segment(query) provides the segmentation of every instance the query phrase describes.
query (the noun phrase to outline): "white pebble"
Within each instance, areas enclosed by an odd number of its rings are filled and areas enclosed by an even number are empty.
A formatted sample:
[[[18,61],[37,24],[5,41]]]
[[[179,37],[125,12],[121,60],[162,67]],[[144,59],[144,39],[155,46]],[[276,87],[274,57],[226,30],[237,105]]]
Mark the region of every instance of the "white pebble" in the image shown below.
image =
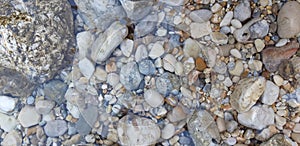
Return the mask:
[[[236,49],[232,49],[231,51],[230,49],[230,54],[235,57],[241,59],[242,57],[241,53]]]

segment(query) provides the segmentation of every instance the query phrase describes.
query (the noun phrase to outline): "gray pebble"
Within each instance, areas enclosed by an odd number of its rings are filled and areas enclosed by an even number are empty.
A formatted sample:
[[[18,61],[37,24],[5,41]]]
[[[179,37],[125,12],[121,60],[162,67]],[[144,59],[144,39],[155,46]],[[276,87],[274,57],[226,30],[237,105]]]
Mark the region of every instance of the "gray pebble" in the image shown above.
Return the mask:
[[[142,74],[147,75],[154,75],[156,71],[155,66],[151,60],[142,60],[142,61],[138,63],[139,67],[139,70]]]
[[[251,38],[253,39],[258,38],[262,38],[268,34],[269,30],[269,25],[267,21],[265,20],[261,20],[263,21],[260,21],[252,25],[249,29],[251,34]]]
[[[50,137],[55,137],[63,135],[68,129],[66,121],[62,120],[54,120],[52,121],[48,121],[44,128],[45,132],[46,135]]]
[[[133,62],[129,62],[131,63],[128,63],[121,68],[120,75],[120,81],[124,86],[127,90],[134,90],[138,89],[139,86],[141,81],[143,80],[143,75],[141,75],[138,69],[138,67],[137,63]]]
[[[234,18],[235,18],[241,21],[242,22],[249,18],[250,18],[251,14],[251,10],[249,1],[247,0],[241,0],[241,2],[235,7],[234,12]]]

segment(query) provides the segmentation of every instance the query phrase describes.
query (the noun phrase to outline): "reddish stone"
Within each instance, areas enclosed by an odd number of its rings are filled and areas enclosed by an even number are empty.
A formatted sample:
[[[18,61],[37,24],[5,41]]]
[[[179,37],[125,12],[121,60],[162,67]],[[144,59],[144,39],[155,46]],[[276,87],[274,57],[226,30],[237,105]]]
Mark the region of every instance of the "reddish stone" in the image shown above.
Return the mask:
[[[266,69],[270,72],[274,72],[278,70],[278,67],[282,61],[288,59],[296,53],[299,47],[299,43],[295,42],[297,41],[293,41],[288,44],[284,46],[280,47],[269,47],[266,49],[262,51],[262,56],[263,64],[264,64]]]

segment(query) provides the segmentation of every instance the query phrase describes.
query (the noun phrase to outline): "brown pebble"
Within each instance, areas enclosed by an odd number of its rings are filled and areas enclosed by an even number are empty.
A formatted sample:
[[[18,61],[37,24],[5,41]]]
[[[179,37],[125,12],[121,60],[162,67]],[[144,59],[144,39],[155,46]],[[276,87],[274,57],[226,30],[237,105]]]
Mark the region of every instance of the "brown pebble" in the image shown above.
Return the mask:
[[[281,75],[284,79],[289,79],[290,75],[293,75],[294,73],[294,71],[292,63],[288,60],[283,60],[279,66],[278,72],[280,76]]]
[[[28,128],[26,136],[27,135],[28,136],[32,135],[36,133],[37,129],[36,127],[31,127],[29,128]]]
[[[278,70],[278,67],[282,61],[288,59],[295,54],[299,47],[299,43],[295,42],[297,41],[292,41],[292,42],[284,46],[280,47],[269,47],[263,50],[262,52],[262,56],[263,64],[264,64],[266,69],[270,72],[274,72]]]
[[[267,79],[271,78],[270,77],[270,72],[266,71],[263,71],[262,74],[262,76],[266,78]]]
[[[203,70],[207,68],[205,61],[201,58],[199,56],[196,60],[196,69],[199,71],[205,71]]]

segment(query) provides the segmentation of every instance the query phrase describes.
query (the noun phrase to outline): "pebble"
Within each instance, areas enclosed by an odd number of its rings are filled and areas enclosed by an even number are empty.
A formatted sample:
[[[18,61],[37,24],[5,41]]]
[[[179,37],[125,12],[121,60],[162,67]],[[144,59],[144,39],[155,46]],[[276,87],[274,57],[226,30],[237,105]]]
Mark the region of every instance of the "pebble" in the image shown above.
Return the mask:
[[[212,12],[210,10],[206,9],[199,9],[201,10],[196,10],[191,12],[189,15],[190,19],[195,22],[200,23],[208,22],[212,16]]]
[[[152,120],[145,118],[133,115],[132,116],[128,115],[120,119],[118,123],[117,130],[118,136],[121,144],[124,145],[149,145],[154,144],[159,140],[161,133],[160,129]]]
[[[233,85],[233,84],[232,80],[228,77],[227,76],[223,82],[223,84],[227,87],[229,87]]]
[[[205,62],[202,58],[198,57],[196,60],[196,70],[201,71],[205,71],[203,70],[207,68],[207,67]]]
[[[211,8],[211,10],[214,14],[215,13],[221,10],[222,8],[222,7],[219,3],[215,3]]]
[[[158,20],[158,15],[154,13],[155,14],[148,15],[143,19],[139,21],[140,22],[136,25],[135,26],[134,33],[134,37],[138,38],[141,37],[142,37],[152,32],[155,28],[157,24]]]
[[[161,137],[164,139],[170,139],[175,133],[175,126],[173,124],[169,123],[170,124],[166,124],[164,128],[162,129],[161,133]]]
[[[36,99],[32,96],[29,96],[26,101],[27,104],[30,105],[34,104],[35,100]]]
[[[231,49],[230,52],[231,55],[239,59],[242,59],[242,54],[240,53],[241,52],[236,49]]]
[[[183,75],[184,69],[183,64],[180,62],[176,62],[175,67],[175,74],[180,76]]]
[[[164,54],[164,49],[162,45],[158,42],[156,42],[151,49],[150,53],[149,51],[149,56],[151,59],[155,59],[159,57]]]
[[[156,82],[155,82],[157,90],[157,91],[165,96],[166,96],[172,91],[173,87],[173,86],[169,78],[169,74],[168,73],[164,73],[164,74],[157,78],[156,77]]]
[[[129,18],[135,21],[139,20],[143,18],[151,12],[153,3],[152,1],[136,1],[124,0],[120,0],[121,3],[126,13]],[[107,3],[109,3],[108,1]]]
[[[278,86],[282,86],[284,81],[284,79],[279,75],[274,75],[273,77],[274,83]]]
[[[224,132],[226,129],[225,122],[223,118],[218,117],[216,121],[216,123],[220,132]]]
[[[260,39],[256,39],[254,42],[257,52],[261,52],[265,47],[265,45],[264,41]]]
[[[50,99],[55,101],[58,105],[62,104],[64,100],[65,101],[64,95],[67,89],[68,89],[67,84],[66,84],[60,80],[51,80],[51,81],[44,85],[44,94],[46,98],[46,99]]]
[[[94,37],[90,31],[85,31],[78,33],[76,36],[77,45],[79,49],[79,53],[80,59],[87,57],[88,50],[91,46],[95,38]]]
[[[107,76],[108,76],[106,71],[102,68],[98,66],[97,66],[95,70],[94,75],[98,81],[99,80],[101,82],[103,82],[107,80]]]
[[[41,117],[40,114],[38,114],[34,107],[30,106],[27,106],[26,104],[26,106],[22,108],[19,114],[18,119],[21,125],[26,128],[26,127],[30,127],[36,125],[40,122]]]
[[[45,134],[50,137],[57,137],[62,135],[68,130],[67,123],[63,120],[51,120],[53,121],[48,121],[44,128]]]
[[[299,43],[293,41],[282,47],[269,47],[263,50],[262,53],[262,60],[264,64],[266,69],[270,72],[274,72],[278,70],[278,66],[279,66],[282,60],[284,60],[288,59],[295,54],[299,47]]]
[[[122,67],[120,71],[120,81],[124,86],[127,90],[134,90],[138,89],[139,86],[141,81],[143,80],[143,76],[140,73],[138,69],[138,65],[134,62],[130,62],[123,66]]]
[[[14,116],[9,116],[5,114],[0,113],[0,124],[1,130],[2,128],[5,132],[9,132],[16,128],[16,127],[19,123],[18,122]]]
[[[85,77],[89,79],[93,74],[95,70],[95,66],[94,65],[89,59],[85,58],[81,60],[80,60],[78,64],[79,68],[81,72]]]
[[[232,108],[236,110],[240,113],[248,111],[252,106],[256,104],[257,100],[258,100],[265,90],[266,84],[266,79],[263,77],[252,77],[250,78],[246,78],[239,81],[235,88],[233,92],[230,96],[230,101]]]
[[[185,107],[182,105],[178,105],[172,109],[173,110],[169,112],[167,116],[167,117],[170,121],[176,123],[174,122],[178,122],[182,120],[186,119],[188,112],[186,108],[187,107]]]
[[[292,133],[291,136],[292,139],[299,144],[300,142],[300,134],[298,133]]]
[[[142,73],[144,75],[154,75],[156,73],[156,69],[155,66],[151,60],[148,60],[147,59],[140,61],[138,64],[140,73]]]
[[[238,123],[236,121],[232,120],[231,121],[227,121],[225,122],[226,126],[226,130],[231,133],[235,131],[233,130],[236,130],[238,127]]]
[[[274,45],[277,47],[281,47],[287,44],[288,43],[288,39],[281,39]]]
[[[226,139],[226,143],[229,145],[235,145],[237,143],[237,139],[233,137],[230,137]]]
[[[224,45],[222,44],[227,44],[228,40],[228,39],[227,35],[224,34],[220,32],[212,32],[210,35],[211,38],[213,42],[215,42],[217,44]]]
[[[120,76],[118,74],[114,73],[109,73],[107,76],[107,83],[113,87],[117,87],[115,86],[119,83],[120,79]]]
[[[166,54],[164,58],[163,59],[163,65],[164,69],[170,72],[174,72],[175,70],[175,65],[177,61],[175,57],[174,56],[170,54]]]
[[[100,34],[95,40],[91,48],[91,57],[94,62],[99,63],[106,60],[116,48],[116,47],[120,45],[123,40],[127,35],[128,34],[128,30],[126,26],[122,25],[120,22],[116,21],[110,25],[108,29],[106,29],[104,33]]]
[[[217,125],[214,119],[210,113],[204,110],[198,110],[200,111],[196,111],[192,116],[187,125],[188,127],[189,132],[195,144],[202,145],[210,144],[215,143],[211,140],[215,139],[218,143],[221,139]]]
[[[238,119],[239,123],[247,127],[260,130],[266,127],[266,126],[274,124],[274,120],[275,116],[273,109],[265,106],[253,106],[250,110],[243,113],[239,113],[238,115]]]
[[[14,110],[14,109],[16,105],[18,100],[14,98],[7,96],[0,96],[0,111],[4,113],[8,113]]]
[[[185,0],[161,0],[159,1],[167,4],[171,6],[183,6],[185,2]]]
[[[129,57],[130,57],[131,54],[133,50],[134,44],[133,40],[127,39],[123,40],[123,41],[120,46],[120,48],[122,52],[124,55],[124,56]]]
[[[232,75],[239,76],[243,73],[244,69],[243,62],[241,60],[237,60],[235,63],[235,64],[234,68],[230,69],[229,68],[229,73]]]
[[[223,19],[220,24],[220,28],[221,27],[229,25],[233,17],[233,11],[228,11],[225,15]]]
[[[231,24],[233,27],[238,29],[242,27],[242,23],[238,20],[237,19],[233,19],[232,21],[231,19]]]
[[[298,133],[300,133],[300,124],[298,123],[296,123],[293,129],[293,132]]]
[[[54,108],[55,104],[55,103],[54,101],[46,100],[38,100],[35,105],[36,112],[40,114],[47,114]]]
[[[212,31],[209,20],[208,22],[198,23],[195,22],[191,23],[190,28],[191,37],[196,38],[194,39],[200,38],[206,35],[209,35]]]
[[[145,101],[152,107],[159,107],[159,106],[163,105],[164,101],[164,100],[163,96],[159,94],[156,90],[150,89],[148,90],[146,90],[144,94]]]
[[[137,49],[135,53],[135,60],[138,62],[142,60],[143,59],[144,59],[148,57],[148,53],[147,49],[145,45],[139,45],[137,48]]]
[[[265,90],[263,96],[262,94],[261,102],[267,105],[272,105],[277,100],[279,93],[279,87],[276,85],[271,81],[267,80],[266,83],[266,85]]]
[[[261,61],[257,60],[249,60],[248,65],[251,70],[256,71],[261,71],[263,66],[263,63]]]
[[[1,143],[1,145],[6,146],[17,146],[22,145],[22,137],[19,133],[18,131],[14,130],[10,132],[6,135]]]
[[[242,22],[248,19],[249,17],[250,19],[251,13],[250,2],[247,0],[243,0],[235,7],[234,12],[234,18],[237,19]]]
[[[277,31],[278,35],[282,38],[291,38],[295,36],[299,33],[300,33],[300,25],[299,27],[300,21],[300,15],[298,15],[300,12],[300,3],[295,1],[292,1],[285,3],[280,10],[278,14],[278,20],[277,18],[278,27]]]
[[[249,28],[251,34],[251,38],[253,39],[266,37],[265,36],[268,34],[269,30],[269,24],[266,20],[263,20],[259,21],[255,23],[251,26]]]
[[[185,56],[190,57],[197,58],[199,55],[200,51],[199,47],[200,48],[203,46],[195,40],[190,38],[189,37],[186,41],[185,39],[183,50]]]

